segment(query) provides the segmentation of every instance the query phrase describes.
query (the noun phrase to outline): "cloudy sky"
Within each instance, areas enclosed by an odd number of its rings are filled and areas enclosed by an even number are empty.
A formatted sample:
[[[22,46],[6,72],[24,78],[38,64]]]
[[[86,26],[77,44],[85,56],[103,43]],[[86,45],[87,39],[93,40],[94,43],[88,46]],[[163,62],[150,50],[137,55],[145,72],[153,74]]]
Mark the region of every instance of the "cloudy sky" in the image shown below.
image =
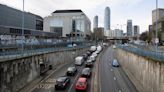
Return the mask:
[[[111,11],[111,27],[112,29],[117,28],[122,28],[118,25],[124,25],[123,28],[125,33],[126,27],[124,24],[126,24],[128,18],[133,20],[133,25],[139,25],[140,27],[141,32],[142,32],[148,29],[148,25],[151,24],[152,19],[151,18],[151,14],[153,9],[155,9],[155,0],[25,0],[25,11],[33,13],[39,15],[43,17],[50,15],[53,11],[60,9],[82,9],[83,12],[90,18],[91,22],[93,21],[93,17],[96,15],[100,16],[99,17],[99,26],[102,27],[103,27],[104,23],[103,21],[104,15],[104,10],[106,6],[110,7]],[[12,7],[22,10],[22,0],[0,0],[1,5],[2,4],[5,4]],[[159,6],[160,8],[164,8],[164,0],[159,0]]]

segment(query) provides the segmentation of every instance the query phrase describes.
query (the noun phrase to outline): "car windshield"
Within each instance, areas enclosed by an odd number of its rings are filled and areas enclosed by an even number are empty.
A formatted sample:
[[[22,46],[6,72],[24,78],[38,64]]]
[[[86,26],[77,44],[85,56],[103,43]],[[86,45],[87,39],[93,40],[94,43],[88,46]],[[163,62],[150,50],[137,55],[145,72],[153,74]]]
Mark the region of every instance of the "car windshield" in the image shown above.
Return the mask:
[[[64,82],[64,80],[67,78],[65,77],[61,77],[57,79],[57,83]]]
[[[83,69],[82,73],[86,73],[89,72],[89,68],[84,68],[86,69]]]
[[[70,67],[69,66],[68,71],[73,71],[74,67]]]

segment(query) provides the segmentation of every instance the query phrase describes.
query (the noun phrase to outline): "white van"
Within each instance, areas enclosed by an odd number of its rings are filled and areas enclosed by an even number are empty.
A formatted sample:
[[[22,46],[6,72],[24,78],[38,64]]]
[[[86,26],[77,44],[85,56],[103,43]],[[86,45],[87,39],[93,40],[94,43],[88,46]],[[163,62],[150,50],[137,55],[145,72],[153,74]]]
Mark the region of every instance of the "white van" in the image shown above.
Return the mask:
[[[75,65],[82,65],[84,61],[84,58],[81,56],[79,56],[75,58]]]

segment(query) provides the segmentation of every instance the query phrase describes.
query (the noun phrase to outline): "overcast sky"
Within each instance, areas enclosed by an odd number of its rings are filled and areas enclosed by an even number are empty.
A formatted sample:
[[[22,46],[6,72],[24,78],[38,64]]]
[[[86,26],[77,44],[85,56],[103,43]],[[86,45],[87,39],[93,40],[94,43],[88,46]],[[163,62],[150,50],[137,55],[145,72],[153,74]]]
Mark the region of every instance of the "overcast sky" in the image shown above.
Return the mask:
[[[133,23],[133,25],[139,25],[140,27],[141,32],[142,32],[148,29],[148,25],[151,24],[152,18],[152,10],[155,9],[155,1],[157,0],[25,0],[25,11],[33,13],[39,15],[43,17],[50,15],[53,11],[60,9],[82,9],[82,10],[90,19],[93,24],[93,17],[96,15],[98,15],[99,19],[99,26],[102,27],[104,26],[103,17],[104,19],[104,10],[106,6],[110,7],[111,11],[111,27],[112,29],[117,28],[122,28],[119,26],[117,26],[117,24],[122,25],[126,24],[127,20],[128,19],[132,19]],[[2,4],[5,4],[12,7],[22,10],[22,0],[0,0],[1,5]],[[159,0],[159,6],[160,8],[164,8],[164,0]],[[124,32],[126,32],[126,26],[123,26]]]

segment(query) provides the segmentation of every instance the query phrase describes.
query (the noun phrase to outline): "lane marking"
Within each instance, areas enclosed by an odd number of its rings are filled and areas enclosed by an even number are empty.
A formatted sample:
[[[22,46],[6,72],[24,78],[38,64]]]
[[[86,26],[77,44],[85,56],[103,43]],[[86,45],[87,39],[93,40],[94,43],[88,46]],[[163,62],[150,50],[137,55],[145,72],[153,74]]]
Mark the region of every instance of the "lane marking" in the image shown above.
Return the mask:
[[[75,82],[80,74],[81,73],[78,73],[75,78],[68,91],[69,92],[71,92],[71,90],[73,86],[75,83]]]
[[[116,77],[114,77],[114,80],[116,80]]]
[[[113,69],[110,70],[113,71]]]
[[[121,90],[118,91],[121,92]]]

